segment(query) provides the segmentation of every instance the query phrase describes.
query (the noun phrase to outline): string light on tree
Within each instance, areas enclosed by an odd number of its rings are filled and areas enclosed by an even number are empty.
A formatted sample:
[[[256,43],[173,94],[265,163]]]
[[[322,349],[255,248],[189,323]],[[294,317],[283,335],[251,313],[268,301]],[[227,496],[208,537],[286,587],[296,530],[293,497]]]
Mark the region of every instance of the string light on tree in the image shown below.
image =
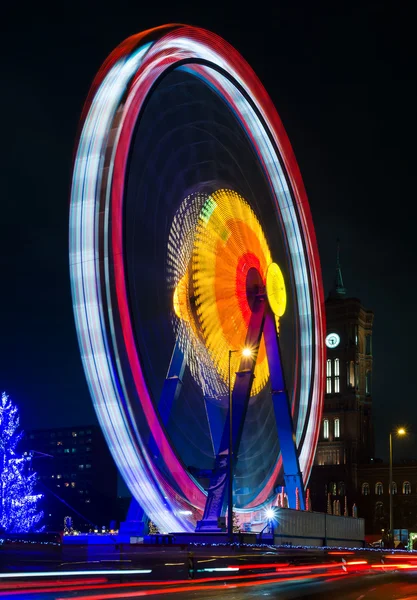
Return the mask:
[[[36,473],[27,473],[31,456],[20,455],[16,452],[16,448],[22,437],[22,432],[18,432],[19,422],[19,414],[17,406],[13,404],[8,395],[3,391],[0,403],[0,527],[7,532],[12,533],[34,532],[43,530],[40,524],[44,512],[38,510],[37,505],[43,495],[34,493],[37,478]]]

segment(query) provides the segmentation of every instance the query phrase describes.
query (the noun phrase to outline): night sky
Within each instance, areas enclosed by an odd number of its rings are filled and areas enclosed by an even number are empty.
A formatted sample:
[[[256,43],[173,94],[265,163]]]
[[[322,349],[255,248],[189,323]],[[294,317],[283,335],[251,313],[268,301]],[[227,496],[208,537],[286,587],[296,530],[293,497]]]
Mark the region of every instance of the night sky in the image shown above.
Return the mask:
[[[335,275],[336,240],[339,236],[342,270],[347,291],[375,313],[373,397],[377,455],[387,459],[389,426],[405,423],[412,433],[394,447],[397,457],[417,457],[417,417],[415,371],[417,363],[415,186],[416,90],[415,22],[412,13],[413,2],[288,2],[254,3],[252,11],[243,11],[244,2],[93,2],[89,0],[51,4],[18,2],[4,9],[1,21],[2,60],[0,101],[2,118],[0,276],[0,385],[19,406],[24,429],[96,423],[79,355],[71,303],[68,260],[68,210],[73,149],[79,115],[90,85],[102,62],[117,44],[130,35],[147,28],[174,21],[204,27],[220,35],[237,48],[254,69],[274,101],[294,149],[307,190],[317,235],[326,297]]]

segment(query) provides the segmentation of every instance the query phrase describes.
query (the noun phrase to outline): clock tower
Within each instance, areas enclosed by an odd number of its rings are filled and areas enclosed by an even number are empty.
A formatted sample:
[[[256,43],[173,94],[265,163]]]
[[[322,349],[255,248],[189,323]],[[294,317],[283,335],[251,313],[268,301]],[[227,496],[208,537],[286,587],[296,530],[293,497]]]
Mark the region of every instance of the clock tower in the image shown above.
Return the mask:
[[[330,493],[332,502],[338,499],[343,510],[346,495],[350,509],[357,496],[357,466],[369,462],[374,455],[374,443],[372,423],[372,338],[373,312],[364,308],[359,299],[349,297],[343,283],[338,247],[337,252],[336,275],[333,287],[325,303],[327,328],[325,341],[327,350],[325,391],[324,406],[319,439],[310,484],[313,510],[326,510]]]

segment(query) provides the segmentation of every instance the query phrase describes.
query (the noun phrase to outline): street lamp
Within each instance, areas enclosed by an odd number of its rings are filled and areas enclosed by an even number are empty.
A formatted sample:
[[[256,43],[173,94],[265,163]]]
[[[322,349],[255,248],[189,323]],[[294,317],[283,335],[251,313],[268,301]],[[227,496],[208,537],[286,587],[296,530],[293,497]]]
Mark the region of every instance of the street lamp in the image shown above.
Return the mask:
[[[237,352],[237,350],[228,350],[228,384],[229,406],[229,475],[228,498],[228,536],[231,543],[233,542],[233,406],[232,399],[231,376],[231,359],[232,353]],[[241,352],[242,356],[248,358],[252,356],[252,350],[246,346]]]
[[[392,436],[393,432],[390,430],[389,437],[389,534],[390,540],[393,544],[393,441]],[[398,436],[402,436],[406,435],[406,430],[402,427],[397,429],[394,433]]]

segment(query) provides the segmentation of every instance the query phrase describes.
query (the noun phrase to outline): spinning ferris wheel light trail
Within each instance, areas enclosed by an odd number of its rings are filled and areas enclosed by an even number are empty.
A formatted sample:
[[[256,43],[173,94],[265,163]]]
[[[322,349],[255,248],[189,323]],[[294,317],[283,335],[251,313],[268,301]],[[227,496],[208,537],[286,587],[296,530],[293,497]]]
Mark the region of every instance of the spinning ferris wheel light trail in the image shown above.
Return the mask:
[[[277,486],[284,484],[291,507],[298,493],[303,508],[304,489],[308,481],[318,437],[323,398],[324,364],[324,310],[320,268],[313,226],[305,189],[289,142],[272,102],[252,70],[235,49],[213,33],[186,25],[167,25],[128,38],[109,56],[95,79],[84,107],[74,163],[70,213],[70,267],[75,320],[83,363],[96,413],[114,459],[132,495],[161,531],[215,530],[229,503],[225,493],[235,480],[233,499],[242,520],[254,521],[277,499]],[[204,488],[195,476],[196,469],[211,471],[210,484]],[[228,385],[234,405],[231,422],[228,405]],[[248,348],[251,357],[233,351]]]

